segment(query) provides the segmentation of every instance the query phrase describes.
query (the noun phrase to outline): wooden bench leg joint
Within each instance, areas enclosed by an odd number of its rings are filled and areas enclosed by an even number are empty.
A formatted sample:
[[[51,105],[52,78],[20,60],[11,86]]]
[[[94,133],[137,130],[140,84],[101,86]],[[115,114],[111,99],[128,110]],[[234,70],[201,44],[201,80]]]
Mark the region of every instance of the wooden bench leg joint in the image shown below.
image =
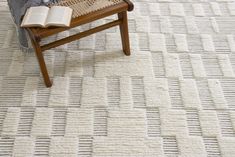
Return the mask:
[[[129,0],[124,0],[128,5],[128,11],[131,11],[135,8],[134,7],[133,3]]]

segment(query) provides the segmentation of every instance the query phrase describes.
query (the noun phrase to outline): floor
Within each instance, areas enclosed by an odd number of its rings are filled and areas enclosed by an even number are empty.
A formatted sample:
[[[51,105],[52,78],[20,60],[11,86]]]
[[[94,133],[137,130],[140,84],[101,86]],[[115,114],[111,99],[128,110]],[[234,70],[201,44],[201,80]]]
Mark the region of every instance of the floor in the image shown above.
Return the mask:
[[[122,53],[119,32],[118,28],[113,28],[72,43],[47,51],[45,57],[49,72],[54,81],[53,88],[45,88],[34,53],[22,53],[19,49],[15,30],[5,0],[0,0],[0,156],[31,157],[42,157],[46,156],[61,157],[154,157],[160,156],[173,157],[177,156],[186,157],[233,157],[235,153],[235,41],[235,3],[231,0],[133,0],[135,7],[134,12],[129,13],[129,26],[132,54],[129,58]],[[117,18],[114,15],[105,19],[53,36],[44,42],[76,33]]]

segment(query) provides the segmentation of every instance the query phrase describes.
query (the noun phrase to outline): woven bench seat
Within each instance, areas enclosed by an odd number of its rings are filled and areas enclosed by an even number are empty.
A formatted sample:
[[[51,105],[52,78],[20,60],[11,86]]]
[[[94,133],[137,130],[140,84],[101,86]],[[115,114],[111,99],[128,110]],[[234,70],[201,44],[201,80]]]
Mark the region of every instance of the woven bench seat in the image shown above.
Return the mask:
[[[65,1],[61,1],[58,3],[53,4],[53,5],[64,6],[68,6],[73,9],[73,13],[72,17],[74,18],[87,14],[103,9],[110,6],[118,4],[124,1],[122,0],[63,0]]]
[[[70,27],[57,27],[41,28],[35,27],[31,28],[27,28],[31,41],[36,53],[40,67],[45,83],[47,87],[51,87],[52,83],[49,77],[46,65],[44,60],[43,51],[74,41],[95,33],[115,26],[119,26],[122,40],[122,46],[123,50],[126,55],[130,55],[129,37],[128,30],[127,11],[133,11],[133,4],[128,0],[63,0],[50,6],[58,5],[56,6],[67,6],[73,8],[73,13],[71,22]],[[108,23],[91,29],[77,34],[66,37],[44,45],[40,45],[41,39],[45,38],[70,29],[84,24],[89,23],[102,18],[109,16],[114,14],[118,14],[118,19]]]
[[[68,6],[72,8],[73,9],[73,13],[70,27],[60,27],[40,28],[30,28],[30,29],[38,39],[40,38],[44,38],[55,34],[56,33],[62,32],[71,28],[79,26],[86,23],[94,21],[95,18],[97,20],[102,18],[113,14],[113,12],[121,12],[127,9],[130,11],[133,9],[133,5],[132,7],[130,2],[130,4],[123,0],[64,0],[54,4],[52,5],[63,6]],[[89,12],[84,10],[84,8],[90,8]],[[99,8],[97,2],[102,2],[99,6]],[[82,6],[82,7],[78,5],[79,4],[83,5]],[[92,4],[96,5],[95,6],[95,7],[91,5]],[[78,11],[76,10],[81,10],[80,9],[84,11]],[[78,2],[77,4],[74,2]],[[93,2],[95,1],[96,3]]]

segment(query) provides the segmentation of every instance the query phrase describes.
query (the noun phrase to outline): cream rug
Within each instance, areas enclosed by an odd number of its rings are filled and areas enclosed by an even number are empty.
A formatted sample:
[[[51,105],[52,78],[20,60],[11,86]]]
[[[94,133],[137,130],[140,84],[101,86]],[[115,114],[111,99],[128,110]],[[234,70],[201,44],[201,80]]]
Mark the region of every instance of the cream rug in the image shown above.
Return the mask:
[[[78,157],[146,157],[169,156],[194,157],[235,157],[235,38],[235,3],[230,0],[135,0],[135,11],[129,14],[129,23],[132,53],[130,57],[125,57],[121,50],[120,36],[118,28],[114,28],[46,52],[46,61],[50,74],[54,80],[54,84],[51,89],[45,88],[36,59],[34,54],[24,54],[19,51],[16,38],[16,33],[7,8],[5,0],[0,0],[0,137],[0,156],[29,157]],[[52,37],[48,40],[62,37],[94,26],[111,20],[117,17],[112,16],[104,20]]]

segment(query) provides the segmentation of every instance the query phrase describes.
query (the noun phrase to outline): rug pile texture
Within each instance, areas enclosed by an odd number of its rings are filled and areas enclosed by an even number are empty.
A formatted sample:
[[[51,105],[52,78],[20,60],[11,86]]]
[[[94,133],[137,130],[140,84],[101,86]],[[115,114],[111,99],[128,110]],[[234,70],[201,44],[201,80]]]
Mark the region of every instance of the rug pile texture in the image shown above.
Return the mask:
[[[16,32],[5,0],[0,0],[0,156],[29,157],[122,157],[221,157],[235,157],[235,11],[235,3],[231,0],[133,0],[136,9],[129,14],[129,26],[132,56],[126,57],[121,50],[121,41],[118,27],[113,28],[57,48],[45,52],[46,63],[53,82],[52,88],[45,88],[35,55],[31,53],[27,54],[20,52],[17,42]],[[45,42],[64,37],[113,20],[117,16],[112,16],[105,19],[73,29],[49,38]]]

